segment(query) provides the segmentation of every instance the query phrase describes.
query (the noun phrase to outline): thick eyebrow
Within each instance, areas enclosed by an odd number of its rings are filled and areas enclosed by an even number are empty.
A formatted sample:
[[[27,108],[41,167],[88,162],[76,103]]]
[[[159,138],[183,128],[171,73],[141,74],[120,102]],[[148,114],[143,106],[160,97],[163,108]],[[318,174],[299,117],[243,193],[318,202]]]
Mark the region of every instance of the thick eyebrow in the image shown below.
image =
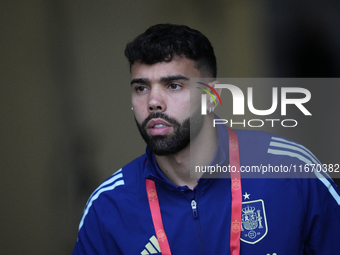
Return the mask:
[[[163,77],[159,80],[162,82],[166,82],[178,80],[184,80],[186,81],[190,79],[186,77],[181,75],[172,75],[174,76],[169,76]]]
[[[160,78],[160,82],[166,82],[178,80],[184,80],[186,81],[190,79],[182,75],[171,75],[173,76],[168,76],[162,77]],[[139,83],[143,84],[151,82],[150,81],[150,80],[146,78],[134,78],[130,83],[132,86],[135,83]]]
[[[132,85],[135,83],[145,83],[143,84],[148,83],[149,83],[149,79],[145,78],[134,78],[136,79],[131,79],[133,80],[129,83]]]

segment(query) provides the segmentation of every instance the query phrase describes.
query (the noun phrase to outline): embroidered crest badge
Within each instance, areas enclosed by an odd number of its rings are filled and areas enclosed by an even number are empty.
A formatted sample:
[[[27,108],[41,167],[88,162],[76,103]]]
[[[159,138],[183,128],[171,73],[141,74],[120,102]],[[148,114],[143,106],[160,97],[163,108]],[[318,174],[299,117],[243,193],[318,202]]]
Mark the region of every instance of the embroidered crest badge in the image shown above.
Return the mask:
[[[264,201],[260,199],[261,200],[248,201],[242,203],[242,210],[241,233],[241,239],[242,241],[250,244],[254,244],[258,242],[263,239],[266,235],[268,231]]]

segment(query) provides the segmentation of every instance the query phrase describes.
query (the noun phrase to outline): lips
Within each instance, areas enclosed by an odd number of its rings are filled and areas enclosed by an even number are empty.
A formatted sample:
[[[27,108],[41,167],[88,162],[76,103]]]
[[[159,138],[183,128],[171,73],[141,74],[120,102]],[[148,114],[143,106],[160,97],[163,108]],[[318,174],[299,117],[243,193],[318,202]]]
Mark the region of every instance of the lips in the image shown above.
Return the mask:
[[[147,130],[149,131],[150,135],[154,136],[161,135],[165,135],[172,131],[172,125],[163,119],[159,118],[155,118],[157,119],[151,119],[147,125]]]

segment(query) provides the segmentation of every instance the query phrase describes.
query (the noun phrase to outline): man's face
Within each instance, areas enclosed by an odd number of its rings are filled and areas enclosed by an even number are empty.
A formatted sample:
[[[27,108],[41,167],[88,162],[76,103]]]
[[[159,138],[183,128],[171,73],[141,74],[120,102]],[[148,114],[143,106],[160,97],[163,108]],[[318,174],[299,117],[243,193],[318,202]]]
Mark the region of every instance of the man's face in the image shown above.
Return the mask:
[[[195,62],[186,58],[181,58],[177,57],[170,62],[164,62],[148,65],[137,62],[131,66],[131,71],[132,79],[131,83],[132,87],[132,104],[138,129],[151,150],[157,155],[166,155],[173,154],[187,147],[190,142],[190,124],[195,127],[192,131],[192,139],[198,134],[202,126],[202,118],[199,107],[190,115],[190,85],[189,78],[195,78],[200,77],[200,72],[194,66]]]

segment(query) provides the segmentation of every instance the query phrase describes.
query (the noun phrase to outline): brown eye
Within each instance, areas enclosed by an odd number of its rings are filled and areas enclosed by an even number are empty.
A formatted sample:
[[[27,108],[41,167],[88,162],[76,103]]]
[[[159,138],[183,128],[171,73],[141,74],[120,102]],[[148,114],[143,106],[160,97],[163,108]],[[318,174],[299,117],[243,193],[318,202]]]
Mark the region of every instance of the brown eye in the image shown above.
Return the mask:
[[[182,86],[178,84],[177,84],[173,83],[175,84],[171,84],[170,83],[169,88],[173,90],[177,90],[181,88]]]
[[[135,86],[135,91],[138,92],[144,92],[147,88],[143,86],[137,86],[136,88]]]

